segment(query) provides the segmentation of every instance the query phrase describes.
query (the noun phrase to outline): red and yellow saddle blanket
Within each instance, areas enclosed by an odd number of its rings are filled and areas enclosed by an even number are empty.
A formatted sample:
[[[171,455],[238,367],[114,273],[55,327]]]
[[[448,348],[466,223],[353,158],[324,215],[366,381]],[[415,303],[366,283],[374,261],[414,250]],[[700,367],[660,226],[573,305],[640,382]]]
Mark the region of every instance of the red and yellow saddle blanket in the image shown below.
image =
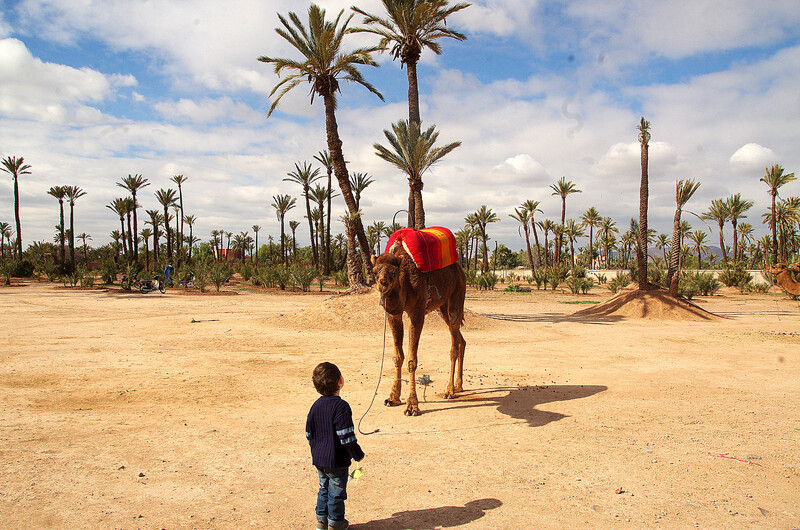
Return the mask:
[[[449,229],[442,227],[431,227],[420,230],[408,228],[395,231],[391,236],[385,247],[385,253],[397,242],[401,243],[406,251],[411,257],[420,271],[426,272],[446,267],[456,262],[457,258],[456,245],[456,239]]]

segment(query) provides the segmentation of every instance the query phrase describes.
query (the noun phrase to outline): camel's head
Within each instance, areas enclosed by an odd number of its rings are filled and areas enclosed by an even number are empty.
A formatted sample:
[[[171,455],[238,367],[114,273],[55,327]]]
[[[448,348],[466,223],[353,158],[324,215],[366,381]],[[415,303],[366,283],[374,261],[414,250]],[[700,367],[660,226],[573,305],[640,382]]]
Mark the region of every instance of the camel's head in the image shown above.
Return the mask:
[[[403,310],[396,292],[399,283],[400,267],[400,260],[393,254],[389,253],[385,253],[377,257],[372,256],[373,269],[376,279],[376,284],[381,296],[381,304],[388,313],[393,314],[400,314]]]
[[[778,263],[776,264],[768,267],[763,270],[766,270],[764,271],[773,275],[777,275],[787,269],[786,265],[783,263]]]

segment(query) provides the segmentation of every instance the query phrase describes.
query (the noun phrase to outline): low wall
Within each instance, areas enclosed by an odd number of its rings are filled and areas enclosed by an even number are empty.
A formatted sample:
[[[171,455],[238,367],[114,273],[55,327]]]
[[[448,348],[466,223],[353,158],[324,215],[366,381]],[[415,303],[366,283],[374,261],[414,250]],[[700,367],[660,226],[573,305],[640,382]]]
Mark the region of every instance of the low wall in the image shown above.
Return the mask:
[[[619,275],[627,273],[627,269],[587,269],[587,275],[597,278],[597,275],[605,275],[607,281],[611,280]],[[518,278],[523,278],[532,274],[530,269],[497,269],[496,274],[501,278],[506,279],[510,273],[514,273]],[[760,270],[747,270],[752,275],[754,284],[765,284],[772,285],[772,281],[769,275]],[[722,271],[717,269],[705,269],[701,270],[695,269],[682,269],[686,272],[693,273],[701,272],[702,273],[713,273],[717,278]]]

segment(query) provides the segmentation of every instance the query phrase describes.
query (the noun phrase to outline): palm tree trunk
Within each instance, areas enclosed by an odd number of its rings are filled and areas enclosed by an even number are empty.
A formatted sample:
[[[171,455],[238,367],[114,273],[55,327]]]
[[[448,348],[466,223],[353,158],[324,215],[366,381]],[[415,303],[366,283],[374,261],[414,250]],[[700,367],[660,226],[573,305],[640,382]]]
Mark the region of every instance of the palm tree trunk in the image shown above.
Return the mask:
[[[63,264],[66,258],[65,243],[65,222],[64,215],[63,200],[59,198],[60,216],[60,245],[61,263]]]
[[[137,210],[136,193],[134,192],[132,193],[133,203],[133,238],[134,242],[133,251],[133,256],[135,261],[138,261],[138,240],[139,234],[138,229]]]
[[[330,274],[332,266],[331,256],[331,236],[330,232],[331,220],[331,215],[332,183],[331,181],[332,173],[331,169],[327,169],[327,176],[328,180],[327,183],[328,187],[327,204],[327,220],[325,240],[325,252],[324,275]]]
[[[417,76],[417,61],[410,60],[405,63],[407,71],[408,87],[409,122],[420,124],[421,122],[419,103],[418,85]]]
[[[775,201],[776,193],[771,191],[771,216],[770,223],[772,235],[771,264],[773,265],[777,264],[778,250],[777,232],[776,219],[776,206]],[[16,192],[16,180],[15,182],[15,194]],[[16,199],[16,193],[15,196]]]
[[[593,268],[593,262],[594,258],[593,253],[593,225],[590,224],[589,247],[589,263],[588,268]]]
[[[537,268],[540,264],[541,257],[541,253],[537,230],[535,222],[532,216],[531,221],[531,225],[533,232],[535,243],[536,251],[535,260],[535,264]]]
[[[124,222],[124,216],[120,214],[121,232],[121,236],[123,251],[123,255],[127,257],[128,253],[127,248],[126,232]],[[62,237],[62,247],[64,246],[64,242]]]
[[[414,228],[418,230],[425,228],[425,215],[422,197],[422,190],[423,184],[421,179],[417,179],[412,186],[412,191],[414,195],[414,201],[415,215]]]
[[[347,246],[346,259],[348,280],[351,289],[358,288],[361,284],[362,279],[361,276],[362,272],[361,261],[356,246],[356,236],[354,232],[355,228],[352,218],[348,217],[345,220],[345,227],[347,235]]]
[[[349,182],[349,178],[345,161],[342,150],[342,143],[338,133],[338,127],[335,115],[335,106],[333,94],[325,94],[323,97],[325,106],[327,141],[334,169],[334,173],[339,183],[341,192],[352,218],[352,222],[355,236],[358,240],[359,247],[365,257],[370,256],[369,245],[352,191]],[[367,284],[374,284],[374,276],[370,267],[366,267]]]
[[[415,228],[415,215],[416,211],[415,206],[415,198],[413,190],[409,186],[408,209],[408,217],[407,228]]]
[[[70,256],[73,267],[75,266],[74,243],[74,206],[71,202],[70,207]]]
[[[648,142],[642,142],[640,159],[641,163],[640,199],[639,212],[639,231],[638,238],[639,244],[637,250],[637,271],[639,290],[648,290],[650,286],[647,277],[647,247],[648,225],[648,208],[649,186],[648,168],[649,146]]]
[[[737,228],[737,220],[732,218],[733,234],[733,259],[735,263],[738,259],[738,251]]]
[[[724,263],[727,267],[728,258],[724,242],[724,236],[723,232],[724,228],[724,220],[719,220],[719,240]]]
[[[18,181],[18,177],[14,176],[14,206],[16,226],[17,252],[17,256],[20,260],[22,257],[22,247],[21,228],[21,224],[19,210],[19,198]],[[774,200],[773,202],[773,214],[774,212]]]
[[[127,221],[128,229],[127,227],[129,255],[135,259],[134,244],[134,238],[132,233],[131,222],[131,215],[130,211],[127,215]]]
[[[525,237],[527,253],[529,261],[532,271],[535,270],[533,260],[531,247],[529,237],[529,233],[527,223],[523,223],[523,229]]]
[[[680,251],[681,247],[680,242],[680,227],[681,211],[678,207],[674,216],[673,225],[672,245],[669,268],[667,278],[667,282],[669,289],[669,294],[676,298],[678,294],[679,269]]]

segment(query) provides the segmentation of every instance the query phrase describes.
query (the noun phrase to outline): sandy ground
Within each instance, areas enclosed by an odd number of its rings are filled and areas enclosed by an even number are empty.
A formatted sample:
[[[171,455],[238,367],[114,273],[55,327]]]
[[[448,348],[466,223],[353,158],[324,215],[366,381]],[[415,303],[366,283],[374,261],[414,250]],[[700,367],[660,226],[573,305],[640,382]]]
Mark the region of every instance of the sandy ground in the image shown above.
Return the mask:
[[[349,487],[348,516],[354,529],[521,528],[610,527],[799,528],[800,514],[800,304],[779,293],[743,296],[733,289],[697,302],[723,318],[702,321],[629,318],[623,315],[573,316],[588,301],[604,301],[612,295],[598,288],[587,296],[535,291],[528,294],[468,292],[464,396],[453,401],[442,400],[448,369],[449,335],[433,314],[421,341],[420,368],[433,382],[420,392],[422,416],[405,418],[402,407],[384,408],[392,371],[390,338],[378,398],[362,422],[359,440],[366,453],[364,478]],[[367,410],[378,382],[383,344],[383,320],[374,295],[330,299],[330,295],[243,292],[228,296],[190,296],[71,290],[46,283],[0,289],[0,311],[4,315],[0,351],[0,526],[6,528],[313,528],[316,479],[304,434],[305,415],[317,396],[310,382],[311,369],[324,359],[338,363],[347,380],[342,395],[352,405],[356,423]]]

